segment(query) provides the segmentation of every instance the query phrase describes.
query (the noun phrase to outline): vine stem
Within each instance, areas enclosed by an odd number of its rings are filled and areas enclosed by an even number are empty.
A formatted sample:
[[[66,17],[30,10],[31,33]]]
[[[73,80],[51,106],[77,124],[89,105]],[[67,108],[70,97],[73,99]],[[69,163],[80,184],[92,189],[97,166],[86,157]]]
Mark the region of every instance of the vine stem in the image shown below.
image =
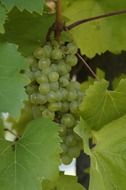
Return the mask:
[[[94,78],[99,81],[99,79],[95,73],[88,64],[82,56],[78,53],[76,54],[77,56],[87,68],[91,73]]]
[[[62,10],[62,0],[57,0],[56,5],[56,17],[55,32],[55,36],[57,41],[61,40],[60,39],[60,37],[62,29],[62,14],[61,16]]]
[[[126,9],[123,10],[115,11],[104,14],[97,16],[84,19],[80,20],[77,21],[67,26],[64,26],[64,30],[70,30],[84,23],[90,22],[96,20],[108,17],[115,16],[123,14],[126,14]]]

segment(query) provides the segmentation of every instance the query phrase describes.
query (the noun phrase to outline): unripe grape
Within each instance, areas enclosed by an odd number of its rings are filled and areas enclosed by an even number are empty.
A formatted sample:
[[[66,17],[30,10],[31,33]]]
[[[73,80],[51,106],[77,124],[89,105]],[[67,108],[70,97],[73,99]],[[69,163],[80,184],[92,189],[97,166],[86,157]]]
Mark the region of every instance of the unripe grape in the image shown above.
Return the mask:
[[[59,77],[59,74],[56,72],[51,72],[48,77],[50,82],[54,82],[58,81]]]
[[[41,116],[41,111],[39,106],[34,106],[36,105],[32,106],[32,111],[34,119],[35,118],[37,118]]]
[[[62,124],[68,127],[69,128],[74,127],[76,123],[74,118],[73,115],[69,114],[64,114],[61,120],[61,124]]]
[[[54,91],[57,91],[59,88],[59,83],[57,82],[51,82],[50,85],[50,89]]]
[[[39,92],[42,94],[48,94],[50,90],[50,86],[49,83],[41,83],[39,87]]]
[[[62,107],[61,111],[64,112],[68,112],[69,110],[69,103],[68,102],[64,102],[62,103]]]
[[[68,100],[71,101],[78,99],[77,98],[77,91],[75,90],[70,90],[68,93]]]
[[[63,163],[67,165],[71,163],[72,162],[72,158],[69,156],[65,154],[62,154],[61,157]]]
[[[68,68],[65,62],[64,61],[60,61],[58,65],[58,71],[60,75],[64,75],[68,73]]]
[[[30,96],[31,103],[36,104],[43,104],[47,102],[47,98],[44,96],[39,94],[39,93],[35,93]]]
[[[72,43],[68,43],[66,47],[66,53],[69,54],[76,54],[77,53],[77,49],[76,45]]]
[[[78,113],[79,109],[79,103],[76,101],[72,101],[70,104],[70,109],[71,113]]]
[[[63,77],[60,77],[59,81],[62,87],[66,87],[69,83],[69,81],[66,77],[62,76]]]
[[[64,144],[64,143],[60,143],[62,144],[60,145],[63,152],[63,153],[67,153],[68,152],[68,148],[67,145]]]
[[[49,119],[54,120],[55,114],[55,113],[50,111],[47,109],[46,109],[42,112],[42,116],[44,117],[51,118]]]
[[[67,55],[66,60],[66,64],[68,64],[73,67],[74,66],[77,64],[78,60],[76,56],[74,55]]]
[[[58,60],[62,59],[62,55],[63,57],[62,52],[60,49],[56,48],[54,50],[53,48],[51,55],[52,59],[57,60]]]
[[[32,66],[36,65],[37,63],[36,59],[32,56],[29,56],[27,59],[27,63]]]
[[[42,55],[49,58],[51,55],[52,48],[50,44],[48,44],[43,47],[43,51],[44,53],[43,54],[45,55]]]
[[[43,48],[42,47],[38,47],[33,53],[33,54],[35,58],[40,59],[43,55]]]
[[[77,142],[73,134],[69,134],[71,135],[66,136],[65,142],[68,146],[72,146],[76,145]]]
[[[56,92],[52,91],[50,91],[47,97],[49,103],[50,102],[56,102],[57,101]]]
[[[43,58],[43,57],[39,60],[38,65],[39,69],[45,70],[44,69],[49,67],[51,63],[51,62],[49,58]]]
[[[49,103],[48,108],[50,111],[55,111],[53,112],[58,111],[61,109],[61,103],[59,102],[51,102],[53,103]]]
[[[41,75],[40,77],[39,75],[36,79],[36,80],[39,84],[44,83],[48,83],[48,77],[46,75],[42,74]]]
[[[80,153],[80,148],[79,150],[78,146],[73,146],[75,147],[71,147],[69,150],[68,154],[71,158],[76,157],[78,157]]]
[[[67,130],[66,126],[62,125],[60,125],[59,133],[60,137],[62,137],[66,135],[67,134]]]

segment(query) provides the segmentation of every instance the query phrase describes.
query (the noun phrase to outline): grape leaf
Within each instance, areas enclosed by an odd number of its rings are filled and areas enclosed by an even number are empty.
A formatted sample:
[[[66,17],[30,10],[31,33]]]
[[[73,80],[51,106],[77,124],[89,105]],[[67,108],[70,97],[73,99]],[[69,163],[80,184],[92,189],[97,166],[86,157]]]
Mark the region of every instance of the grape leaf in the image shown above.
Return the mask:
[[[92,150],[90,157],[91,156],[90,185],[89,190],[116,190],[114,189],[121,190],[125,190],[126,184],[125,180],[126,178],[126,174],[125,170],[126,166],[126,124],[125,126],[126,120],[126,115],[124,115],[124,116],[110,123],[103,128],[99,131],[94,133],[94,137],[96,140],[96,145]]]
[[[17,118],[20,114],[20,110],[23,106],[23,101],[27,98],[24,87],[27,83],[28,82],[25,77],[20,74],[20,70],[26,68],[26,64],[25,60],[20,54],[17,50],[17,46],[13,44],[5,43],[0,43],[0,113],[3,112],[8,112],[13,115],[12,116]]]
[[[44,4],[44,0],[32,0],[28,1],[24,0],[10,0],[12,1],[6,0],[1,0],[1,2],[7,9],[9,12],[13,7],[17,7],[20,11],[21,9],[21,11],[25,9],[30,12],[33,12],[34,11],[38,13],[42,14]]]
[[[8,20],[5,25],[5,27],[6,33],[0,37],[4,40],[8,41],[12,43],[15,43],[19,45],[19,49],[22,54],[26,56],[31,54],[35,48],[45,43],[46,37],[46,36],[48,29],[52,24],[54,20],[54,16],[45,14],[42,16],[39,15],[34,13],[35,14],[31,14],[25,11],[21,12],[20,12],[16,9],[9,13]]]
[[[0,161],[1,159],[0,166],[0,185],[2,188],[2,190],[21,190],[25,189],[29,190],[41,190],[41,183],[43,179],[55,180],[58,176],[59,170],[58,172],[59,158],[59,151],[60,151],[59,147],[58,126],[51,121],[45,118],[39,118],[41,119],[34,120],[28,124],[26,129],[22,137],[16,142],[12,144],[12,143],[5,141],[3,133],[0,134]]]
[[[95,82],[94,85],[88,86],[90,87],[86,90],[85,95],[83,101],[80,106],[80,110],[82,118],[84,119],[90,128],[97,129],[101,128],[104,125],[113,120],[118,118],[126,113],[126,79],[122,79],[115,90],[114,91],[108,90],[107,91],[108,86],[108,82],[104,80],[98,81],[100,82]]]
[[[81,49],[83,54],[84,53],[89,57],[93,57],[96,53],[100,54],[108,50],[115,53],[118,53],[126,49],[126,37],[125,33],[126,29],[125,21],[126,19],[126,15],[121,15],[119,16],[115,16],[110,18],[106,18],[88,23],[83,24],[71,30],[71,34],[72,34],[76,42]],[[67,25],[76,21],[80,19],[89,18],[95,16],[96,16],[110,12],[119,10],[124,9],[125,6],[126,8],[126,1],[124,0],[117,0],[115,4],[113,1],[107,0],[98,1],[96,0],[85,0],[71,1],[73,2],[69,1],[64,8],[63,15],[69,19],[69,21]],[[69,0],[65,0],[66,2]]]
[[[6,12],[5,8],[0,5],[0,33],[4,33],[5,32],[4,28],[3,24],[4,25],[6,18]]]
[[[56,182],[51,182],[47,180],[43,181],[43,190],[57,190],[55,189],[60,190],[74,190],[72,189],[77,190],[85,190],[85,188],[84,188],[78,183],[77,182],[77,178],[74,176],[68,176],[61,173],[59,177]]]

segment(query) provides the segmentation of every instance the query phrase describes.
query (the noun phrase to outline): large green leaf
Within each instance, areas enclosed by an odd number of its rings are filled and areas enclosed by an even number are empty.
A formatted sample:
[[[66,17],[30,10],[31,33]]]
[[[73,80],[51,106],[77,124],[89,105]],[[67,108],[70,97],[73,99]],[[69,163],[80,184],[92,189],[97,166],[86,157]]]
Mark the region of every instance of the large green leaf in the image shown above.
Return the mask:
[[[4,33],[5,32],[4,28],[3,24],[4,25],[6,18],[6,12],[5,8],[0,5],[0,33]]]
[[[113,91],[107,89],[108,85],[108,82],[104,80],[99,81],[90,86],[85,93],[85,95],[82,103],[80,106],[81,115],[86,122],[90,128],[97,129],[101,128],[104,125],[113,120],[118,118],[126,113],[126,79],[122,79],[115,90]]]
[[[125,190],[126,188],[126,174],[125,170],[126,166],[126,115],[119,119],[114,121],[110,123],[99,131],[94,133],[94,137],[96,141],[96,145],[92,152],[90,156],[91,156],[90,185],[89,190],[118,190]]]
[[[92,57],[97,53],[101,54],[107,50],[109,50],[112,52],[117,53],[122,51],[120,50],[126,50],[126,34],[125,36],[126,27],[125,23],[126,17],[125,15],[121,15],[119,16],[112,17],[110,18],[106,18],[81,25],[72,30],[71,31],[72,34],[79,47],[81,48],[82,52],[83,53],[90,57]],[[78,20],[95,16],[113,11],[122,10],[120,9],[125,9],[126,5],[126,1],[124,0],[117,0],[116,3],[114,1],[106,0],[99,1],[97,0],[79,0],[77,1],[65,0],[64,4],[66,5],[64,8],[64,16],[65,16],[70,19],[69,20],[68,24],[72,23]]]
[[[77,182],[77,178],[73,176],[68,176],[61,173],[59,177],[56,182],[52,182],[46,181],[43,182],[43,190],[86,190],[78,183]]]
[[[37,14],[31,14],[25,11],[21,12],[20,12],[16,9],[15,9],[9,14],[8,18],[8,21],[6,22],[5,27],[6,33],[0,37],[3,39],[9,41],[9,42],[18,44],[19,46],[20,51],[25,55],[28,55],[32,53],[35,48],[45,43],[46,39],[46,35],[49,28],[52,24],[54,20],[54,16],[50,15],[45,15],[41,16]]]
[[[43,179],[55,180],[58,176],[59,170],[58,172],[59,158],[59,147],[58,126],[54,123],[44,118],[40,118],[42,119],[35,120],[29,123],[23,135],[20,140],[19,140],[13,144],[6,141],[5,140],[2,132],[0,135],[0,187],[2,187],[2,190],[41,190],[41,183]]]
[[[33,12],[34,11],[39,13],[42,14],[42,12],[44,4],[44,0],[29,0],[31,1],[23,0],[10,0],[12,1],[8,0],[1,0],[1,2],[8,10],[9,12],[13,7],[17,7],[20,11],[21,9],[21,11],[25,9],[30,12]]]
[[[24,87],[27,83],[27,81],[25,77],[20,74],[20,70],[26,68],[26,64],[25,60],[20,54],[17,50],[17,49],[16,45],[11,44],[7,43],[0,43],[0,113],[3,112],[8,112],[13,115],[12,116],[17,118],[20,114],[20,111],[23,106],[23,102],[26,98],[28,96],[26,96]]]

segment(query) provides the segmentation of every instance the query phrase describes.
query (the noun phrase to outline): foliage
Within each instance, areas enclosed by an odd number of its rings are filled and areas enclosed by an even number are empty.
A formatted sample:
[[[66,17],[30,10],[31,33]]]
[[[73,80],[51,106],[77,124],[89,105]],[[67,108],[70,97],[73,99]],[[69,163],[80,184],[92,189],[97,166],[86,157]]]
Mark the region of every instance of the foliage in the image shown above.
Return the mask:
[[[73,155],[77,157],[81,148],[89,156],[91,161],[89,190],[125,190],[126,146],[126,80],[125,75],[122,75],[110,84],[105,79],[105,72],[96,68],[97,81],[90,77],[80,85],[72,76],[74,72],[78,72],[81,62],[79,58],[85,63],[83,54],[89,57],[108,51],[119,53],[126,48],[125,20],[126,15],[120,15],[93,21],[89,23],[79,25],[67,32],[60,22],[60,15],[55,15],[55,0],[48,1],[48,9],[46,1],[42,0],[21,1],[17,0],[0,0],[0,187],[4,190],[61,190],[70,189],[79,190],[84,189],[77,181],[77,177],[66,176],[59,171],[59,166],[61,162],[61,156],[65,163],[69,163],[73,157]],[[64,0],[62,6],[63,23],[65,23],[66,28],[72,23],[81,19],[95,16],[113,11],[117,11],[125,8],[126,2],[123,0],[119,0],[115,3],[105,0],[98,1],[94,0],[80,0],[76,1],[68,0]],[[4,130],[15,137],[13,143],[7,140]],[[50,28],[54,23],[56,19],[55,27]],[[53,119],[51,113],[49,109],[53,110]],[[31,62],[27,62],[28,55]],[[2,115],[10,117],[1,117]],[[49,12],[49,8],[53,10]],[[57,28],[61,27],[61,31]],[[81,52],[82,56],[78,56]],[[69,160],[67,156],[71,156]]]

